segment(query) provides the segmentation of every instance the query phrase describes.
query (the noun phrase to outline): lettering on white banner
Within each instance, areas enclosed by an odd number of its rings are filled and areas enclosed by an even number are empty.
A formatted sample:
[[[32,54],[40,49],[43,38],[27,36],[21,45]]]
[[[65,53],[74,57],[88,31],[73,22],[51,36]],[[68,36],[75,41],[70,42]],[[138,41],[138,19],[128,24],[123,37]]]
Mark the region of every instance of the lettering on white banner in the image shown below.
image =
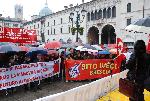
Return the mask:
[[[54,61],[49,61],[51,62],[42,62],[34,63],[26,64],[16,65],[9,68],[0,68],[0,90],[9,88],[22,85],[25,84],[35,81],[42,80],[42,79],[50,77],[54,75],[55,74],[54,71]],[[58,70],[57,74],[59,72]]]

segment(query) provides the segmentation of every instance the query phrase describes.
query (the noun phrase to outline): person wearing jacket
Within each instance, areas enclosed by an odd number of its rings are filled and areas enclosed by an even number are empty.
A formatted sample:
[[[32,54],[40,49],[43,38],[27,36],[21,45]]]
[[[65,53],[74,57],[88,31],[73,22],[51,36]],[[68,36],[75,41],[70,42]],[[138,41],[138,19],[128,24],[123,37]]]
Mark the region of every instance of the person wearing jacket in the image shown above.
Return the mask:
[[[137,92],[135,92],[136,94],[136,98],[133,99],[129,98],[130,101],[144,101],[144,93],[143,95],[144,89],[144,81],[147,77],[146,73],[148,69],[150,66],[150,58],[149,54],[146,53],[146,46],[144,41],[142,40],[137,40],[135,43],[134,47],[134,51],[132,55],[131,53],[131,55],[128,61],[127,60],[126,68],[130,70],[129,71],[127,74],[127,79],[131,80],[130,81],[134,80],[140,87],[139,87]]]
[[[31,56],[26,56],[24,62],[22,63],[27,64],[28,64],[32,63]],[[24,84],[24,90],[27,91],[31,88],[29,88],[30,84],[29,82],[28,84]]]

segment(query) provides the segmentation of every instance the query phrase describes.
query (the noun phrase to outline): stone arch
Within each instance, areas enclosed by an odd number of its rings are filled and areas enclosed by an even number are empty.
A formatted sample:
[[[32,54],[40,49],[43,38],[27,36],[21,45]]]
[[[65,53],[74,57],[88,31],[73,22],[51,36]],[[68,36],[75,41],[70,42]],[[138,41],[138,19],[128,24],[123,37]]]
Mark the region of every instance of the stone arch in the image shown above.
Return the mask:
[[[106,25],[102,28],[101,40],[101,44],[115,44],[116,42],[116,38],[115,29],[112,25],[108,24]]]
[[[89,28],[88,33],[88,43],[91,44],[99,44],[99,31],[97,27],[93,26]]]

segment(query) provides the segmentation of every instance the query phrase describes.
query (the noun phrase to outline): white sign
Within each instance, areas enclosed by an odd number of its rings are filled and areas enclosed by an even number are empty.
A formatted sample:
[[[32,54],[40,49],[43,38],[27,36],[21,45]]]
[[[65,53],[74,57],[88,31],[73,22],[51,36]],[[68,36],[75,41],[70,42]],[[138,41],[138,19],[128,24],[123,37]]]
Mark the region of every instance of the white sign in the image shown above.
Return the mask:
[[[0,90],[9,88],[13,87],[18,86],[29,83],[30,82],[41,80],[41,79],[50,77],[54,75],[55,74],[54,71],[54,61],[49,61],[51,62],[42,62],[34,63],[26,64],[16,65],[9,68],[0,68]]]

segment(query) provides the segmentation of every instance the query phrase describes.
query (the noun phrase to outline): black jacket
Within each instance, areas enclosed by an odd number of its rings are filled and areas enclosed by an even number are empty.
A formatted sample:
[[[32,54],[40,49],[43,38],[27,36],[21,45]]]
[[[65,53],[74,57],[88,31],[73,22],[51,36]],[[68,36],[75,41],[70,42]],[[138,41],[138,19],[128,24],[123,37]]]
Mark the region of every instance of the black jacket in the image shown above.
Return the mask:
[[[148,75],[148,71],[150,67],[150,55],[146,53],[141,54],[140,57],[137,57],[134,52],[132,55],[131,53],[130,59],[127,61],[126,68],[130,70],[129,71],[127,74],[127,78],[131,80],[137,80],[135,81],[143,83],[145,79],[146,79]]]

